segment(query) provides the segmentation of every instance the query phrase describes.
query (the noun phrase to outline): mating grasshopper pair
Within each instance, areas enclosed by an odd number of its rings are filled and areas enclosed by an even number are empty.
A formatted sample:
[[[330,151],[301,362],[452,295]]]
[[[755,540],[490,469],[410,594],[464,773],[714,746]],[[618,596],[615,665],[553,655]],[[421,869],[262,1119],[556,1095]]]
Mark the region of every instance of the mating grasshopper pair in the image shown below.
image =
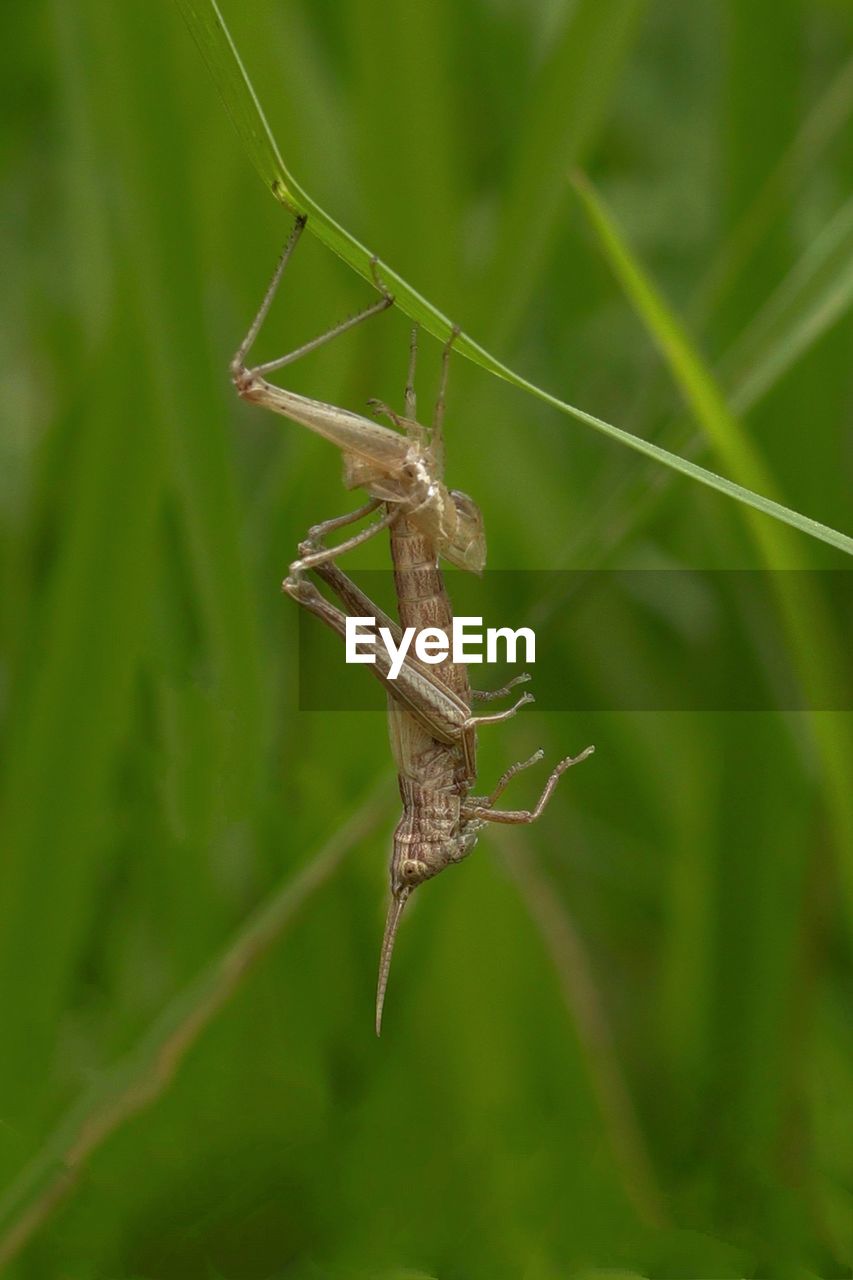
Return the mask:
[[[387,627],[399,644],[400,629],[339,569],[336,559],[385,528],[389,530],[400,626],[451,631],[452,609],[438,562],[440,556],[459,567],[479,573],[485,564],[485,542],[480,511],[469,496],[444,486],[443,429],[446,386],[453,335],[443,351],[440,387],[431,430],[417,422],[414,383],[418,331],[413,331],[403,417],[375,401],[373,406],[392,421],[396,429],[270,384],[266,377],[394,303],[373,265],[374,280],[381,296],[375,304],[284,356],[248,369],[245,363],[306,220],[302,216],[296,222],[259,311],[230,367],[235,387],[242,398],[285,415],[332,441],[343,453],[345,486],[365,488],[371,500],[353,513],[321,523],[310,530],[282,586],[286,592],[343,638],[348,616],[373,617],[377,627]],[[398,925],[407,900],[418,885],[470,854],[485,823],[531,823],[539,817],[563,772],[592,753],[592,747],[555,765],[533,810],[501,810],[494,807],[512,777],[542,759],[543,751],[508,768],[488,797],[470,795],[476,780],[476,733],[479,725],[502,722],[533,698],[525,692],[510,709],[483,717],[470,714],[473,700],[502,697],[529,676],[521,675],[491,694],[471,690],[465,665],[448,661],[429,667],[408,656],[396,680],[391,680],[379,646],[373,672],[387,688],[390,736],[404,810],[394,834],[390,873],[391,898],[382,945],[376,1003],[376,1029],[379,1034],[390,963]],[[385,508],[380,518],[332,549],[325,545],[326,536]],[[327,585],[344,605],[342,610],[327,600],[305,575],[310,569]]]

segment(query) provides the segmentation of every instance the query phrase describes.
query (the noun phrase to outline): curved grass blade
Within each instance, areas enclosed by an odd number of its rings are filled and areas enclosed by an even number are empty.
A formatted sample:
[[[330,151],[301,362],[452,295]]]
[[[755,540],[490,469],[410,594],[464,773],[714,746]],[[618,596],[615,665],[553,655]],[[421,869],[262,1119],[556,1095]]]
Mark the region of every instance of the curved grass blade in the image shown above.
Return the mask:
[[[574,175],[574,185],[608,262],[631,303],[663,356],[678,387],[708,439],[727,466],[749,486],[759,486],[766,491],[773,491],[775,487],[760,455],[735,418],[719,385],[704,365],[672,310],[659,293],[629,248],[611,213],[585,175],[578,173]]]
[[[313,201],[288,172],[248,76],[215,0],[175,0],[206,62],[239,135],[261,177],[277,199],[292,212],[308,214],[308,226],[320,240],[366,280],[372,281],[372,254]],[[454,349],[483,368],[565,414],[632,449],[719,492],[849,554],[853,554],[853,540],[846,535],[625,430],[569,404],[515,373],[463,332],[458,338]],[[403,312],[441,341],[450,337],[452,322],[380,259],[377,268]]]
[[[725,396],[675,316],[631,252],[603,201],[586,179],[578,176],[574,182],[610,265],[660,351],[706,437],[736,475],[772,490],[775,485],[761,458],[727,404]],[[773,578],[779,612],[785,626],[803,688],[812,707],[842,707],[844,650],[822,600],[806,573],[774,573]],[[841,875],[846,887],[849,908],[853,914],[853,795],[848,784],[853,760],[853,737],[846,716],[811,710],[807,717],[821,763],[821,777],[833,825]],[[785,529],[757,520],[747,511],[749,527],[763,561],[771,569],[809,567]]]
[[[853,199],[843,206],[809,246],[723,356],[715,372],[731,411],[740,416],[752,410],[853,306]],[[593,565],[604,564],[627,539],[646,523],[675,480],[673,472],[644,468],[625,476],[596,503],[588,518],[582,521],[559,559]],[[684,454],[695,458],[708,441],[699,429],[681,445]]]

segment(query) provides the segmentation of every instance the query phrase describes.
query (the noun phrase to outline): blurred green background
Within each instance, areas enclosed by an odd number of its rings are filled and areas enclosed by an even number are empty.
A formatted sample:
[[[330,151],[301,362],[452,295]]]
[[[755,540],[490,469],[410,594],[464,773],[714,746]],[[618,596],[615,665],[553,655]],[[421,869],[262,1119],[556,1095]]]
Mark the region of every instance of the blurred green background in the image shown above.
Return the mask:
[[[655,634],[620,625],[573,648],[564,681],[606,674],[615,710],[594,715],[535,710],[480,738],[483,780],[541,744],[550,760],[595,741],[598,755],[566,779],[540,824],[510,841],[489,833],[466,865],[424,889],[400,933],[381,1042],[373,1035],[372,1004],[396,797],[381,714],[298,712],[295,611],[277,587],[302,531],[346,506],[334,450],[297,427],[237,403],[226,373],[290,223],[254,175],[179,14],[166,0],[6,5],[0,57],[4,226],[0,523],[4,743],[0,904],[0,1257],[15,1280],[226,1280],[611,1276],[850,1276],[853,1261],[852,912],[849,716],[617,711],[625,671],[661,669]],[[853,16],[846,0],[396,0],[245,0],[224,10],[289,165],[311,194],[471,334],[525,375],[593,413],[725,471],[691,423],[650,339],[610,274],[567,178],[581,164],[603,192],[630,242],[713,365],[787,504],[838,528],[849,528],[853,231]],[[767,555],[735,503],[669,474],[457,359],[451,373],[448,477],[483,507],[493,568],[767,568]],[[288,371],[287,386],[358,409],[370,395],[400,404],[408,324],[393,311]],[[271,357],[367,302],[366,285],[306,235],[261,346]],[[293,903],[280,892],[354,814],[361,826],[324,860],[325,881]],[[802,608],[797,623],[815,664],[831,668],[832,637]],[[800,565],[847,568],[843,555],[792,533]],[[259,939],[245,924],[271,901],[273,943],[252,967],[241,962]],[[431,401],[438,345],[424,339],[420,403]],[[745,601],[740,623],[760,662],[762,628]],[[378,568],[387,552],[377,544],[352,562]],[[533,797],[538,776],[515,783],[514,803]]]

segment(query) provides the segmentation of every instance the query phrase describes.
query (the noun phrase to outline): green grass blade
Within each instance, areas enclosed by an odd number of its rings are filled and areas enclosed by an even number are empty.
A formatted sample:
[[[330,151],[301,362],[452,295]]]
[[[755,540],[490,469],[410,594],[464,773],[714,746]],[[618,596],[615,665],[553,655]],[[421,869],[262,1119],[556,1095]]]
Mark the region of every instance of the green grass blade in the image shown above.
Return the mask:
[[[291,211],[309,214],[309,225],[318,238],[367,280],[372,280],[372,254],[310,199],[288,173],[247,74],[215,1],[175,0],[204,57],[235,126],[261,176],[275,196]],[[478,365],[564,413],[656,461],[769,516],[849,554],[853,554],[853,541],[850,537],[739,484],[565,402],[512,371],[467,335],[460,335],[456,349]],[[377,267],[402,310],[440,340],[450,337],[452,322],[382,261]]]
[[[732,481],[702,466],[562,401],[497,363],[479,362],[509,382],[529,392],[550,405],[660,463],[732,498],[749,507],[811,536],[848,554],[853,554],[853,538],[754,491],[750,488]]]
[[[847,202],[824,224],[777,285],[756,298],[756,310],[726,348],[715,370],[731,409],[740,416],[756,407],[847,313],[853,303],[853,202]],[[693,332],[705,332],[712,316],[742,277],[755,246],[783,214],[785,203],[807,190],[827,149],[853,116],[853,58],[821,93],[781,161],[751,202],[743,217],[719,248],[685,313]],[[660,505],[676,477],[674,472],[644,467],[622,477],[590,511],[566,553],[584,564],[603,564]],[[660,368],[647,398],[654,407],[643,416],[646,424],[665,417],[661,392],[667,372]],[[681,422],[669,424],[668,434],[681,453],[696,458],[700,434],[688,438]]]
[[[671,310],[653,287],[626,245],[611,216],[589,182],[581,175],[575,175],[575,186],[612,268],[665,358],[687,402],[707,436],[727,466],[744,481],[737,495],[744,504],[805,532],[850,554],[853,549],[853,539],[799,514],[774,499],[762,497],[753,492],[753,486],[773,493],[775,486],[761,457],[741,430],[720,388],[693,348]]]
[[[711,443],[728,467],[748,485],[772,491],[774,486],[760,456],[736,423],[723,394],[690,343],[673,312],[655,289],[628,247],[608,210],[585,176],[576,174],[574,183],[606,257],[623,288],[665,359],[684,397]]]
[[[722,357],[715,374],[724,391],[729,408],[738,416],[755,408],[848,312],[853,302],[853,201],[847,202],[822,229]],[[582,563],[602,563],[657,508],[676,477],[671,473],[643,468],[609,489],[604,500],[597,502],[571,547],[571,555]],[[688,439],[681,431],[684,452],[694,455],[703,440],[700,432]]]
[[[303,196],[288,173],[266,118],[215,0],[177,0],[178,6],[213,78],[226,109],[245,148],[262,179],[279,199],[295,212],[300,209]]]
[[[726,403],[723,393],[676,318],[632,254],[605,205],[587,180],[578,176],[575,184],[611,267],[666,360],[672,374],[709,441],[734,472],[748,482],[771,490],[775,487],[763,461]],[[804,574],[775,575],[777,600],[808,699],[816,707],[842,707],[844,661],[841,646],[820,597]],[[853,761],[853,743],[846,717],[819,712],[809,712],[810,727],[823,764],[822,773],[829,808],[833,818],[840,866],[847,885],[849,905],[853,908],[853,866],[849,852],[853,845],[853,799],[848,782]],[[748,512],[751,532],[765,564],[771,569],[807,567],[784,529],[755,520]]]

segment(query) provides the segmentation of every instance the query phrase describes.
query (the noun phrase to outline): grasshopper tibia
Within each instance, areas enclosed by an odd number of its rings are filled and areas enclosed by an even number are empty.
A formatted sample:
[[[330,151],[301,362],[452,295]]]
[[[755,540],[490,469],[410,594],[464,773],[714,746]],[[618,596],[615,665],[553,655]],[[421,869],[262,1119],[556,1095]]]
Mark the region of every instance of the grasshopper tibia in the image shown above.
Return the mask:
[[[509,680],[505,685],[498,689],[494,690],[471,690],[471,696],[473,701],[494,701],[506,696],[515,687],[520,684],[529,682],[532,678],[529,672],[523,672]]]
[[[462,812],[465,819],[478,819],[482,821],[509,824],[531,824],[540,817],[550,798],[561,776],[572,766],[588,758],[594,751],[594,746],[590,746],[575,757],[568,757],[558,763],[552,771],[536,805],[532,810],[496,810],[491,807],[492,802],[511,778],[521,769],[535,762],[536,756],[518,766],[514,766],[504,774],[492,795],[483,803],[473,799],[462,804]]]

